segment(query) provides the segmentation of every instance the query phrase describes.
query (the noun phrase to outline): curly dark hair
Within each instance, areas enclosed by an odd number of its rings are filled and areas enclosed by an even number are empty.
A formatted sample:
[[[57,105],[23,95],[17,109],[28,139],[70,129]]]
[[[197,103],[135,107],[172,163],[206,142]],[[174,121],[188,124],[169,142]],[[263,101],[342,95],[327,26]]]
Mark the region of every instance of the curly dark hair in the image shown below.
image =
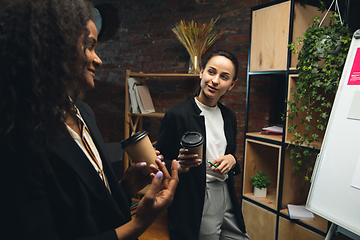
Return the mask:
[[[64,111],[70,112],[72,108],[67,95],[71,96],[74,100],[79,97],[84,86],[84,66],[86,59],[84,54],[85,38],[88,34],[87,22],[92,16],[92,5],[85,0],[1,0],[0,17],[0,110],[1,114],[0,123],[0,144],[9,146],[23,144],[30,147],[43,146],[49,138],[59,135],[64,130],[63,115]]]

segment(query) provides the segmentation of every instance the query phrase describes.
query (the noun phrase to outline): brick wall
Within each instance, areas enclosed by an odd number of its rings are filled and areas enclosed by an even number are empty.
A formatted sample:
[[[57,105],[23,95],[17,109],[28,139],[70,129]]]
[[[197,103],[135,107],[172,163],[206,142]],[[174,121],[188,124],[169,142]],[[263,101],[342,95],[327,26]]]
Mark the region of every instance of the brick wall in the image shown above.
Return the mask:
[[[189,62],[189,56],[186,50],[176,38],[171,29],[179,20],[193,20],[201,22],[208,22],[213,18],[220,17],[215,26],[218,30],[222,28],[225,32],[207,52],[222,49],[234,53],[238,58],[240,65],[238,80],[234,89],[222,98],[222,102],[236,113],[238,124],[237,146],[238,146],[237,156],[242,166],[244,143],[245,105],[246,95],[246,78],[249,41],[251,7],[270,2],[273,0],[221,0],[93,0],[94,5],[101,5],[107,12],[105,19],[112,18],[107,24],[111,26],[115,26],[115,30],[104,36],[104,40],[98,43],[97,52],[103,63],[102,67],[96,71],[100,80],[96,82],[96,87],[87,94],[85,100],[93,109],[97,118],[98,125],[104,138],[105,142],[120,141],[124,135],[124,111],[125,73],[127,69],[149,73],[153,72],[186,73]],[[164,79],[154,78],[147,81],[157,111],[165,111],[171,106],[188,98],[199,83],[199,79]],[[258,84],[260,90],[252,93],[253,99],[258,99],[251,107],[251,116],[255,119],[251,126],[259,127],[268,124],[269,118],[269,94]],[[155,140],[160,123],[144,120],[144,128],[149,131],[151,140]],[[236,187],[239,195],[241,191],[241,176],[236,178],[237,183]],[[120,21],[120,26],[116,28],[116,18],[117,14]]]

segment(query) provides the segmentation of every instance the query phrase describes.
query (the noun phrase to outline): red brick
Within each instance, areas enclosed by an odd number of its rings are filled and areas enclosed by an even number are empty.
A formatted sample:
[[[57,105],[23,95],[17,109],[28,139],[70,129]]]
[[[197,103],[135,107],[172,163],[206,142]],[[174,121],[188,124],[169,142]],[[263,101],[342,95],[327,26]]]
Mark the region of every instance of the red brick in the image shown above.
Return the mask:
[[[129,41],[141,39],[141,38],[140,34],[125,34],[127,35],[122,35],[121,40],[124,41]]]
[[[229,42],[233,43],[234,42],[248,42],[249,40],[249,36],[247,35],[240,35],[236,36],[230,36],[229,38]]]
[[[255,5],[256,5],[258,4],[254,2],[256,1],[237,1],[232,3],[231,2],[231,7],[233,8],[237,8],[252,7]]]
[[[174,12],[175,11],[171,8],[164,8],[160,9],[157,9],[153,11],[152,12],[153,15],[164,15],[173,14]]]
[[[141,21],[143,24],[156,23],[160,23],[162,22],[162,18],[160,17],[153,17],[151,18],[144,19]]]
[[[269,116],[268,114],[260,113],[251,113],[249,114],[249,118],[250,118],[254,120],[260,120],[267,121],[269,120]]]
[[[147,41],[135,41],[131,43],[131,47],[138,47],[149,46],[149,42]]]
[[[157,55],[153,57],[153,60],[156,61],[162,61],[171,62],[175,61],[176,58],[174,56],[170,55],[165,55],[159,54],[161,55]]]
[[[169,1],[166,1],[166,6],[170,6],[181,5],[185,5],[186,1],[182,0],[173,0]]]
[[[173,25],[167,24],[161,23],[163,24],[156,25],[151,27],[151,30],[154,31],[168,31],[170,28],[170,30],[175,26]]]
[[[203,6],[203,7],[205,10],[216,9],[223,8],[227,6],[227,2],[217,2],[214,4],[208,4]]]
[[[173,40],[171,39],[158,39],[160,40],[156,40],[152,41],[152,45],[163,45],[161,46],[172,44],[173,42]]]
[[[160,47],[146,46],[148,47],[142,47],[141,50],[142,53],[145,54],[158,53],[156,54],[161,53],[161,50],[162,48]]]
[[[142,63],[142,66],[146,69],[159,69],[161,68],[161,64],[157,63],[153,63],[151,62],[149,63]]]
[[[134,56],[134,61],[137,62],[150,62],[151,60],[151,56],[147,55],[148,56],[142,55],[138,56]]]
[[[133,26],[135,27],[131,27],[130,30],[132,32],[145,32],[149,31],[149,26]]]
[[[140,53],[140,49],[138,48],[134,48],[132,49],[125,49],[121,50],[121,56],[127,55],[131,55],[129,56],[134,55]]]

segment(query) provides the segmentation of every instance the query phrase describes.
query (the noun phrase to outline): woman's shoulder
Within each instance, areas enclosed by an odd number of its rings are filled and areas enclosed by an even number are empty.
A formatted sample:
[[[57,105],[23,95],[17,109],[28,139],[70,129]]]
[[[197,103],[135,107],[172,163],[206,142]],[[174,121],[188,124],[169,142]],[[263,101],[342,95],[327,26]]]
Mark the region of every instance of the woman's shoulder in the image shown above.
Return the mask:
[[[83,101],[79,99],[77,99],[75,104],[78,109],[80,110],[81,114],[87,113],[88,114],[94,117],[94,114],[92,108],[87,104]]]
[[[223,113],[223,114],[230,115],[235,117],[235,115],[234,111],[220,102],[218,102],[218,106]]]
[[[183,102],[182,102],[170,107],[166,112],[167,115],[181,115],[185,112],[188,113],[192,108],[192,103],[191,99],[189,99]]]

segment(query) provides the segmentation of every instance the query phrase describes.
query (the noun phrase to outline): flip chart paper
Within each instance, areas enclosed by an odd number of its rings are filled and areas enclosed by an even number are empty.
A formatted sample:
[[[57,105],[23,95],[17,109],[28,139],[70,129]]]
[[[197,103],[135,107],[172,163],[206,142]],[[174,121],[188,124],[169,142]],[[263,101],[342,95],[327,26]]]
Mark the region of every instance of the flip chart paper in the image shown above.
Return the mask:
[[[360,85],[360,48],[357,48],[357,49],[353,64],[350,74],[349,80],[348,81],[348,85]]]

